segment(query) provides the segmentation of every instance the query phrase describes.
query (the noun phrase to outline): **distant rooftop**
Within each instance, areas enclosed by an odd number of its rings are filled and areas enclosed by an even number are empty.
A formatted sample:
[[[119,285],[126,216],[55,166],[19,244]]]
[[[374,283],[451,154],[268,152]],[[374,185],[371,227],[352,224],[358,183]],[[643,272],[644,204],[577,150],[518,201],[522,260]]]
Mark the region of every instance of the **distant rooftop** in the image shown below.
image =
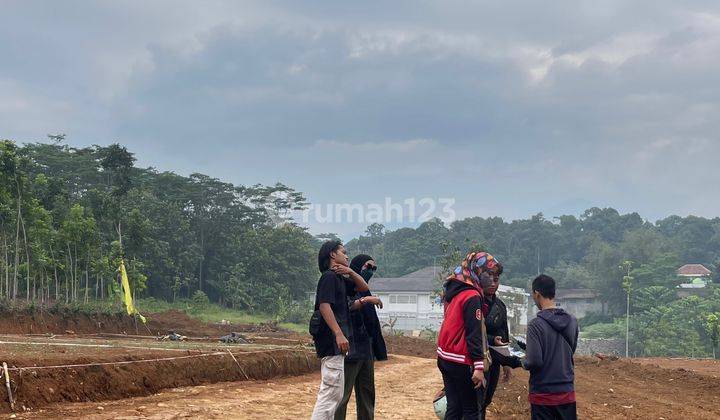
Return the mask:
[[[385,292],[389,291],[398,292],[431,292],[439,289],[441,282],[439,279],[439,274],[443,270],[439,267],[430,266],[405,275],[400,277],[392,278],[373,278],[370,282],[370,287],[373,292]]]
[[[710,276],[712,272],[703,265],[701,264],[685,264],[676,271],[679,276],[690,277],[695,277]]]
[[[414,292],[418,293],[429,292],[434,292],[439,290],[444,280],[440,279],[439,275],[443,270],[439,267],[429,266],[400,277],[392,278],[372,278],[370,281],[370,288],[374,293],[381,292]],[[507,286],[501,284],[499,289],[500,293],[507,292],[528,294],[524,289]]]

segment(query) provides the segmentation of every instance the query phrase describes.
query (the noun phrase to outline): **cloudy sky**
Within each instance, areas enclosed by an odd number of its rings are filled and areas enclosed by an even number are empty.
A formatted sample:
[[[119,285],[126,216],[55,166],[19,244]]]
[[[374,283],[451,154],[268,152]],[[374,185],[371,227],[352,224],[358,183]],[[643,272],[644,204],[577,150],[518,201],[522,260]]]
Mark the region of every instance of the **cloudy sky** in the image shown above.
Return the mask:
[[[590,206],[612,206],[624,211],[637,211],[651,221],[669,214],[720,216],[720,164],[720,4],[716,1],[481,1],[230,1],[0,1],[0,136],[23,142],[43,140],[47,133],[65,132],[72,146],[121,142],[138,155],[140,165],[186,174],[200,172],[239,184],[283,182],[305,193],[313,203],[384,203],[387,196],[399,203],[408,198],[453,198],[456,217],[499,215],[512,220],[543,211],[548,217],[578,213]],[[347,236],[363,230],[362,223],[323,224],[311,216],[308,224],[314,232],[335,231]]]

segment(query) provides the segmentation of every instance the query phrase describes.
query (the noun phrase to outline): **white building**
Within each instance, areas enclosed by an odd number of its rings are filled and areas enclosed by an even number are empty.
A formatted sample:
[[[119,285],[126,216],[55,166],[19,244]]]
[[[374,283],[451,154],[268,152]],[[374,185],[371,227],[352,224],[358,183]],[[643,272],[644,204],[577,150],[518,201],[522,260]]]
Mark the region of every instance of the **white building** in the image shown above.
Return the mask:
[[[440,299],[439,293],[441,289],[442,281],[439,275],[440,269],[436,267],[428,267],[397,278],[373,278],[370,282],[371,292],[382,300],[384,307],[377,311],[382,324],[394,322],[393,329],[407,331],[429,329],[437,331],[442,323],[443,315],[443,306]],[[529,302],[529,294],[522,289],[501,285],[497,295],[506,303],[511,333],[524,333],[528,322]]]
[[[711,292],[707,287],[708,284],[712,282],[712,272],[703,265],[701,264],[685,264],[677,270],[677,275],[684,281],[677,286],[677,296],[681,298],[693,295],[706,296]]]
[[[596,291],[589,289],[556,289],[555,301],[556,306],[575,316],[578,320],[590,313],[602,313],[604,308],[602,303]]]

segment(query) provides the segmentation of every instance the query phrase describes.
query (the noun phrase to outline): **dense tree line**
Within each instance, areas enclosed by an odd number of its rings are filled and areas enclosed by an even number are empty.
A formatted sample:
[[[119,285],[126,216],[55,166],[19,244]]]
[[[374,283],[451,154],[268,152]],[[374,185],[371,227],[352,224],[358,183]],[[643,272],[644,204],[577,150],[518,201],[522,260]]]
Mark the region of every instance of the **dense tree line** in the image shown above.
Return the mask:
[[[0,141],[0,297],[40,301],[86,302],[109,297],[116,288],[116,273],[121,257],[125,262],[135,294],[171,300],[203,292],[213,301],[239,308],[273,310],[278,301],[299,299],[314,282],[317,273],[313,263],[317,242],[308,232],[289,221],[289,212],[306,206],[303,195],[281,184],[270,186],[236,186],[205,175],[195,173],[187,177],[135,166],[135,156],[119,144],[102,147],[74,148],[63,144],[63,136],[54,136],[52,142],[20,145],[8,140]]]
[[[625,261],[631,261],[631,347],[637,355],[683,354],[708,355],[717,346],[720,311],[720,285],[709,284],[708,296],[678,299],[675,286],[684,281],[675,274],[678,268],[685,263],[700,263],[711,269],[717,284],[720,268],[720,218],[685,217],[671,216],[651,223],[636,213],[622,214],[611,208],[590,208],[578,217],[569,215],[548,220],[541,213],[528,219],[508,222],[498,217],[483,218],[475,217],[456,221],[447,226],[439,220],[429,220],[418,227],[386,231],[382,225],[370,225],[365,234],[347,243],[350,253],[366,252],[378,259],[381,276],[397,276],[434,264],[446,268],[451,267],[470,248],[484,248],[495,254],[505,265],[504,283],[525,288],[539,272],[554,276],[561,288],[588,288],[596,290],[604,304],[604,311],[587,318],[583,326],[596,336],[624,338],[625,291],[622,286],[624,274],[620,267]]]
[[[351,252],[369,252],[379,260],[383,276],[398,276],[443,261],[448,248],[464,251],[471,248],[484,248],[491,251],[505,264],[504,283],[526,288],[531,279],[539,273],[552,274],[563,288],[591,288],[600,292],[612,310],[614,300],[624,294],[621,285],[623,274],[619,267],[626,260],[633,261],[633,274],[637,287],[656,285],[675,286],[679,281],[674,270],[686,263],[700,263],[716,272],[720,259],[720,218],[710,219],[692,216],[685,217],[673,216],[651,223],[636,213],[622,214],[611,208],[590,208],[578,217],[570,215],[550,220],[539,214],[527,219],[508,222],[498,217],[483,218],[474,217],[456,221],[447,226],[437,219],[430,220],[415,228],[404,228],[387,232],[382,225],[370,225],[365,234],[349,242],[348,247]]]
[[[315,261],[319,240],[291,221],[290,213],[307,205],[303,195],[281,184],[270,186],[237,186],[199,173],[185,176],[135,166],[135,156],[121,145],[74,148],[63,143],[63,136],[54,136],[52,142],[20,145],[8,140],[0,141],[0,298],[44,302],[87,302],[107,299],[117,292],[117,267],[123,258],[136,296],[170,300],[195,296],[235,308],[277,313],[306,309],[298,303],[313,289],[317,276]],[[622,335],[625,294],[620,264],[632,260],[631,314],[632,349],[638,354],[709,354],[717,345],[720,334],[720,291],[715,284],[707,297],[676,298],[675,287],[680,281],[675,270],[684,263],[700,263],[713,270],[716,283],[720,269],[720,219],[671,216],[653,223],[634,213],[622,214],[611,208],[590,208],[579,216],[562,216],[548,221],[541,213],[524,220],[506,221],[498,217],[461,219],[447,226],[435,218],[417,227],[388,231],[380,224],[369,225],[365,234],[346,244],[351,256],[360,252],[371,253],[379,262],[381,276],[398,276],[433,264],[450,269],[470,248],[484,248],[494,253],[505,265],[504,283],[524,288],[541,271],[552,275],[563,288],[590,288],[598,291],[606,309],[582,322],[587,332],[601,336]]]

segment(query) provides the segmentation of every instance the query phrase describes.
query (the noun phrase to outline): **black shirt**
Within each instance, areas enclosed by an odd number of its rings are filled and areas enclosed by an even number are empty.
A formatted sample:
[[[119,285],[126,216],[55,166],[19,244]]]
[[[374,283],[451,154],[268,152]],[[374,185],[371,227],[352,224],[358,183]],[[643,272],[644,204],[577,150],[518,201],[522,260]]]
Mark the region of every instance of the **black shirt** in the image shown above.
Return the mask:
[[[352,340],[350,340],[350,350],[347,356],[346,360],[350,362],[368,360],[373,360],[373,353],[371,337],[368,332],[365,321],[364,314],[365,307],[375,308],[371,305],[367,305],[357,310],[349,312],[349,318],[352,335]],[[358,293],[353,295],[349,302],[360,299],[362,295]],[[354,290],[354,284],[346,284],[347,290]]]
[[[496,336],[500,336],[503,342],[509,342],[509,337],[507,311],[505,304],[496,294],[492,296],[487,296],[484,298],[484,302],[488,307],[488,312],[485,318],[485,322],[489,344],[494,347],[494,340]]]
[[[348,326],[349,322],[348,315],[348,289],[346,285],[346,280],[332,271],[328,270],[322,274],[318,282],[316,293],[315,306],[315,310],[319,310],[320,304],[325,303],[330,304],[336,320],[347,339],[351,340],[351,335]],[[336,344],[335,336],[323,319],[321,330],[314,338],[316,352],[318,357],[322,357],[338,355],[342,354]],[[350,293],[355,293],[351,287]]]

